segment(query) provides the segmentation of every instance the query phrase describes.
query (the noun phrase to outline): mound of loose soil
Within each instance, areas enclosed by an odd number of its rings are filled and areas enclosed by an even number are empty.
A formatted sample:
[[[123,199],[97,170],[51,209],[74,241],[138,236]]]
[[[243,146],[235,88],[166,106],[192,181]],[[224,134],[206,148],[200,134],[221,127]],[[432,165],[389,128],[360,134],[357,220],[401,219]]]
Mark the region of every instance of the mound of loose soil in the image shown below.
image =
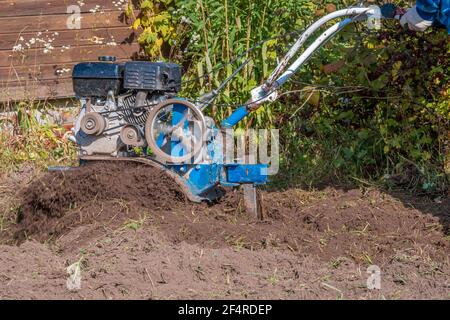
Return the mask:
[[[195,204],[185,200],[175,183],[161,172],[135,164],[101,163],[72,172],[48,173],[28,185],[17,195],[13,192],[17,179],[0,180],[0,186],[23,202],[18,224],[6,225],[0,232],[0,238],[6,240],[10,229],[15,230],[16,238],[38,240],[21,242],[21,246],[0,246],[0,298],[144,298],[277,298],[352,298],[357,299],[448,298],[450,267],[450,198],[431,199],[409,195],[382,192],[375,189],[346,190],[334,187],[309,191],[298,189],[262,193],[264,221],[254,221],[244,212],[241,194],[238,190],[229,190],[215,205]],[[81,290],[71,293],[66,287],[66,267],[76,261],[83,261]],[[382,270],[382,290],[366,289],[366,268],[374,263]],[[0,202],[4,215],[14,216],[13,203],[2,201],[11,196],[2,192]]]
[[[43,239],[61,234],[65,230],[77,224],[90,224],[97,216],[98,220],[105,219],[121,213],[127,215],[129,210],[129,205],[154,210],[170,210],[185,202],[185,198],[177,184],[163,172],[153,167],[132,163],[99,163],[90,164],[71,171],[49,172],[23,190],[21,196],[23,200],[18,219],[19,229],[16,233],[16,237],[21,240],[28,236],[37,235],[39,239]]]
[[[240,191],[231,189],[216,203],[212,205],[191,203],[185,199],[177,184],[162,172],[152,167],[131,163],[94,163],[74,171],[49,173],[32,183],[22,192],[23,202],[16,237],[19,241],[30,238],[40,241],[54,240],[69,233],[73,229],[81,227],[76,235],[77,241],[69,241],[66,246],[81,246],[87,241],[96,237],[107,229],[116,229],[128,221],[145,219],[165,234],[174,244],[185,242],[212,248],[233,247],[237,248],[258,249],[273,247],[294,252],[314,254],[328,261],[344,256],[349,256],[359,262],[388,259],[397,252],[413,246],[421,247],[428,246],[430,255],[436,258],[446,256],[450,251],[450,243],[442,239],[448,232],[450,203],[447,199],[437,207],[430,201],[423,204],[423,210],[409,209],[416,204],[405,199],[398,199],[375,190],[369,191],[353,190],[347,191],[330,188],[321,192],[309,192],[301,190],[289,190],[285,192],[262,192],[263,211],[264,221],[253,221],[245,212]]]

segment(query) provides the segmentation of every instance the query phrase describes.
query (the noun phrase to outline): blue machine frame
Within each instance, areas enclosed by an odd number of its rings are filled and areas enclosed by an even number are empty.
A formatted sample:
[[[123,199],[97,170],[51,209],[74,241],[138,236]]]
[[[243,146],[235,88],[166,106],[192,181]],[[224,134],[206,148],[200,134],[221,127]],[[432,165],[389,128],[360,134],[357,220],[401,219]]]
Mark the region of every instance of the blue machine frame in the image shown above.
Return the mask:
[[[170,170],[174,171],[183,178],[183,180],[191,193],[203,200],[213,201],[219,194],[213,190],[219,185],[227,187],[235,187],[244,184],[260,185],[265,184],[268,180],[266,164],[252,164],[230,163],[224,163],[222,159],[210,163],[190,164],[167,164]],[[238,113],[237,117],[234,113],[222,123],[222,128],[232,128],[249,113],[245,107],[240,107]],[[177,125],[183,118],[186,111],[187,107],[181,104],[174,104],[172,110],[172,116],[171,121],[173,126]],[[179,147],[180,141],[176,141],[172,140],[170,153],[175,157],[179,157],[184,155],[184,149]],[[215,159],[215,148],[223,148],[215,141],[207,141],[207,152],[210,159]],[[159,147],[162,147],[164,142],[164,135],[160,134],[157,142]],[[184,130],[188,130],[186,121],[184,126]]]

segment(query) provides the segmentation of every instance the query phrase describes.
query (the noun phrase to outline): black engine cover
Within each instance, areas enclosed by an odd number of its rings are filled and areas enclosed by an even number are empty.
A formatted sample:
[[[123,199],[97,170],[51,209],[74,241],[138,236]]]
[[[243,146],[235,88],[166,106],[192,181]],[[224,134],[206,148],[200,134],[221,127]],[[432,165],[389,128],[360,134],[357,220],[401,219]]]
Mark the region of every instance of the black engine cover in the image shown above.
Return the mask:
[[[115,63],[111,60],[103,60],[100,62],[85,62],[75,65],[72,76],[74,92],[79,97],[106,97],[109,91],[116,95],[131,89],[138,90],[176,93],[181,90],[181,68],[176,64],[171,63],[139,61],[127,62],[125,64]]]
[[[151,91],[156,91],[171,92],[178,93],[181,89],[181,68],[176,64],[171,63],[155,62],[135,61],[125,63],[124,72],[124,82],[123,87],[126,89],[133,89]]]
[[[73,86],[75,94],[79,97],[106,97],[109,91],[111,91],[116,95],[118,94],[121,88],[123,66],[115,63],[101,62],[85,62],[75,65],[72,76],[73,80]]]

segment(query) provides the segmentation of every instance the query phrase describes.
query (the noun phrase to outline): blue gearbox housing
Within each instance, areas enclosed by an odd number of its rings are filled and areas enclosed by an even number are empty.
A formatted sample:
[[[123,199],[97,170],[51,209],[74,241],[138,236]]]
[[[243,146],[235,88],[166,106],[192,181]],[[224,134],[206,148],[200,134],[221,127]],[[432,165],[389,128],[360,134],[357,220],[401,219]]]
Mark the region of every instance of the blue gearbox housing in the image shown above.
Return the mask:
[[[175,172],[181,177],[191,193],[199,198],[199,200],[207,200],[212,201],[220,195],[217,189],[218,185],[229,187],[237,187],[243,184],[260,185],[266,183],[268,179],[267,172],[268,164],[248,164],[236,162],[226,163],[222,154],[224,149],[222,139],[217,138],[221,131],[211,120],[207,129],[209,133],[205,143],[203,152],[207,154],[200,163],[186,164],[173,164],[169,163],[165,164],[167,169]],[[172,126],[176,126],[181,121],[188,110],[183,99],[179,99],[180,104],[173,104],[171,122],[172,120]],[[185,155],[185,149],[180,146],[180,141],[173,139],[170,146],[170,153],[175,158]],[[158,146],[163,149],[163,133],[157,139]],[[183,126],[183,130],[188,130],[188,123],[186,120]]]

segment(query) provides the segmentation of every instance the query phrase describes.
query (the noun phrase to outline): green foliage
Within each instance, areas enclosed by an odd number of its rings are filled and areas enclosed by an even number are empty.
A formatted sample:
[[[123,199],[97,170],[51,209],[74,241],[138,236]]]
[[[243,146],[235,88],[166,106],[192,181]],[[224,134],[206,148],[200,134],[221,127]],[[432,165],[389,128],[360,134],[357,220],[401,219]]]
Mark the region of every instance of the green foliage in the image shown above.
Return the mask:
[[[339,178],[347,177],[378,179],[389,184],[398,184],[427,192],[445,189],[448,182],[445,172],[445,167],[449,160],[445,155],[449,148],[450,108],[449,90],[450,66],[448,59],[450,47],[445,31],[434,30],[422,35],[392,29],[366,35],[349,50],[343,47],[339,55],[346,63],[337,73],[325,74],[316,70],[315,66],[334,61],[327,54],[327,50],[335,50],[337,46],[325,48],[320,55],[316,56],[302,73],[304,79],[311,76],[310,82],[323,92],[320,108],[309,106],[290,121],[285,145],[286,165],[298,172],[317,165],[323,169],[320,175],[312,176],[312,180],[334,177]],[[299,140],[302,152],[297,154]],[[344,42],[345,34],[337,39]],[[290,138],[297,135],[296,141]],[[354,28],[346,33],[358,30]]]
[[[422,190],[426,192],[443,190],[447,186],[450,167],[449,123],[450,119],[449,58],[450,46],[446,32],[434,29],[424,34],[417,34],[401,29],[397,21],[383,23],[383,30],[369,32],[363,22],[349,27],[322,48],[284,89],[292,94],[282,96],[279,102],[264,106],[248,119],[244,126],[281,128],[283,169],[277,181],[283,184],[312,184],[329,180],[342,182],[368,179]],[[226,88],[210,111],[219,120],[231,112],[230,105],[247,101],[249,90],[265,79],[299,34],[280,36],[304,28],[322,15],[334,10],[349,6],[352,2],[327,0],[271,0],[265,1],[243,0],[145,0],[140,2],[142,12],[134,21],[134,27],[142,31],[139,40],[150,59],[165,59],[178,62],[184,66],[186,79],[197,79],[185,84],[182,95],[193,98],[216,87],[244,60],[251,58],[250,62]],[[244,56],[232,65],[219,68],[240,54]],[[262,40],[273,38],[252,51],[246,52]],[[132,16],[131,6],[127,13]]]
[[[36,110],[44,107],[38,104],[22,102],[16,106],[16,117],[6,117],[0,120],[0,168],[3,170],[16,168],[25,163],[33,163],[37,168],[41,167],[44,168],[50,165],[64,165],[73,164],[74,159],[76,159],[76,149],[74,143],[70,142],[65,134],[66,130],[56,125],[43,125],[37,122],[36,117]]]
[[[140,4],[141,13],[139,17],[134,16],[134,8],[131,1],[127,7],[126,13],[130,16],[134,17],[133,27],[136,31],[139,27],[143,30],[138,40],[142,44],[149,55],[153,57],[162,56],[164,43],[173,44],[177,35],[174,26],[174,22],[169,11],[176,2],[173,0],[161,0],[157,1],[147,0],[143,0]]]

